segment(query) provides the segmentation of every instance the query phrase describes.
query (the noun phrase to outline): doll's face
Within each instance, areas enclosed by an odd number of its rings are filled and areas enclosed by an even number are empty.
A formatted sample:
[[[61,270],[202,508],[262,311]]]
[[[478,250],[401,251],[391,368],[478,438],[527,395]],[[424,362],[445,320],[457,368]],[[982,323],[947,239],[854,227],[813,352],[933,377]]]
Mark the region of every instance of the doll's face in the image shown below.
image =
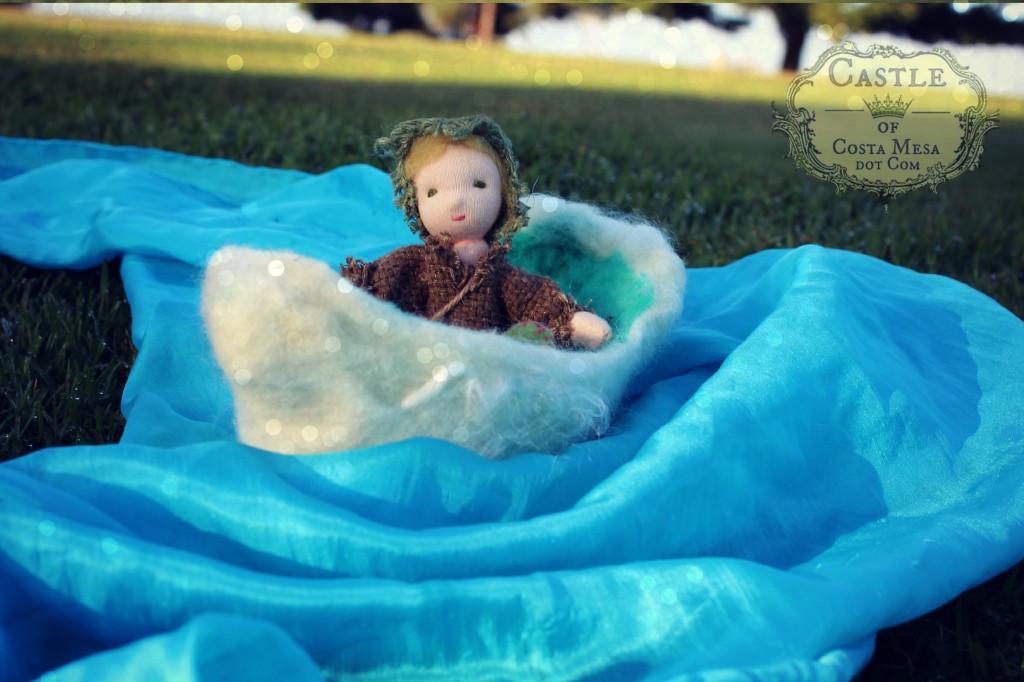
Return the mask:
[[[463,145],[451,144],[445,147],[441,154],[422,167],[413,177],[420,221],[429,234],[436,236],[448,232],[453,242],[482,239],[494,225],[500,212],[502,200],[500,172],[495,164],[486,154]]]

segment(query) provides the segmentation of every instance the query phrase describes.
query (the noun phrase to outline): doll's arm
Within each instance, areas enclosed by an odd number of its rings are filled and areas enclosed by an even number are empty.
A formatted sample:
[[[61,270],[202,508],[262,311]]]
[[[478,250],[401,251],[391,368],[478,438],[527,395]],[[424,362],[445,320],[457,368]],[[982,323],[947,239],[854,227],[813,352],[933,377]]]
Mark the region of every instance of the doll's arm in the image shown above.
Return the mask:
[[[356,286],[372,294],[379,299],[394,303],[407,312],[421,314],[426,302],[426,292],[420,272],[423,265],[423,256],[422,247],[410,246],[391,252],[372,262],[368,262],[350,257],[341,265],[340,274]]]
[[[357,287],[369,291],[373,291],[373,274],[376,269],[376,264],[373,262],[369,262],[349,256],[344,263],[340,264],[340,275]]]
[[[592,351],[600,348],[611,336],[610,327],[602,318],[586,311],[571,298],[564,294],[553,280],[514,269],[505,280],[501,289],[512,323],[529,322],[538,322],[550,327],[556,342],[560,347],[567,348],[577,345]]]

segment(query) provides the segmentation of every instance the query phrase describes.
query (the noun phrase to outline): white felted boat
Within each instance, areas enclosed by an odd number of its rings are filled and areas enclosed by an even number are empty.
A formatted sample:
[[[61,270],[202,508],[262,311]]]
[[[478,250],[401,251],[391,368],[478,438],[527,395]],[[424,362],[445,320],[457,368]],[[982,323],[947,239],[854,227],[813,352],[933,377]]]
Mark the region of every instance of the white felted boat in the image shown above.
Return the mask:
[[[278,453],[324,453],[425,436],[456,442],[490,459],[525,452],[557,453],[571,443],[603,434],[632,374],[648,361],[682,312],[685,267],[659,229],[607,216],[591,207],[540,196],[529,197],[529,224],[515,236],[509,262],[550,278],[613,325],[613,341],[597,352],[557,350],[493,332],[467,330],[411,315],[352,286],[332,265],[288,252],[225,246],[210,259],[203,284],[202,310],[216,359],[230,381],[235,404],[237,436],[242,442]]]

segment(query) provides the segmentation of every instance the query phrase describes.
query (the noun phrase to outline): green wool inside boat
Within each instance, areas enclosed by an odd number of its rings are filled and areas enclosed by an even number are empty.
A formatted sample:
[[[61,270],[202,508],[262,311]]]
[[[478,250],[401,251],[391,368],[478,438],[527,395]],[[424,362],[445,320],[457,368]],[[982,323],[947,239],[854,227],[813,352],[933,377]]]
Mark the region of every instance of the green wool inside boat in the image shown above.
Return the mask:
[[[631,268],[619,251],[600,258],[577,239],[578,232],[570,223],[575,216],[556,214],[544,220],[544,224],[524,229],[515,235],[509,257],[509,262],[528,271],[550,277],[565,292],[609,322],[617,339],[627,333],[635,320],[652,305],[655,294],[654,286],[646,275]]]

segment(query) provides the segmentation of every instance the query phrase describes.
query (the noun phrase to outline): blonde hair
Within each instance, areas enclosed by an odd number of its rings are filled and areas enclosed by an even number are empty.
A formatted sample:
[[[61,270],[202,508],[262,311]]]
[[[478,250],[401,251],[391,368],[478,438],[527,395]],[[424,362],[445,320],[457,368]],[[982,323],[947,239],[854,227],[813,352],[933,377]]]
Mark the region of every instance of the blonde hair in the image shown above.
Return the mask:
[[[455,140],[442,135],[432,135],[419,138],[413,144],[403,166],[403,173],[406,179],[413,180],[416,174],[424,167],[439,157],[450,146],[463,146],[487,155],[499,170],[504,186],[506,173],[501,172],[502,165],[498,155],[491,145],[480,136],[472,135],[460,140]]]

